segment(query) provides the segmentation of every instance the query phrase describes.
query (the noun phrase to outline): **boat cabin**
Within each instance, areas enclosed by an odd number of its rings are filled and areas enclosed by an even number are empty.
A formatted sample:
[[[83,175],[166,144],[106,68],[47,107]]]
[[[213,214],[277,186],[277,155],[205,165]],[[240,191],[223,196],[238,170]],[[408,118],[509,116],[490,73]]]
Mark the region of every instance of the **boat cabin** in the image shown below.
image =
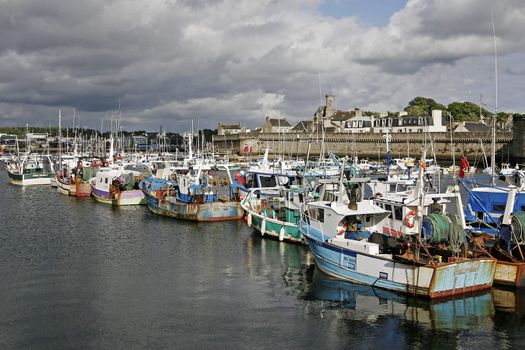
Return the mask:
[[[495,225],[503,215],[507,204],[508,192],[505,188],[491,187],[481,187],[472,189],[468,194],[465,209],[465,219],[470,223],[481,222],[491,225]],[[520,212],[525,211],[525,192],[517,191],[512,212]]]

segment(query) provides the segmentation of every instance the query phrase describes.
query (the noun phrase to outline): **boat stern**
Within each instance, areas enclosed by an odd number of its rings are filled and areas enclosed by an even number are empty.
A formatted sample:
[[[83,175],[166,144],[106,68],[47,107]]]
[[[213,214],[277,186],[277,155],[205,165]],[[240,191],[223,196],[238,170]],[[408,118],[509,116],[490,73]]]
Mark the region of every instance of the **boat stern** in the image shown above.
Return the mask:
[[[450,263],[446,263],[437,266],[433,266],[434,271],[428,292],[429,298],[437,298],[458,295],[482,290],[490,288],[493,284],[496,268],[497,260],[489,258],[480,258],[478,259],[466,259]]]

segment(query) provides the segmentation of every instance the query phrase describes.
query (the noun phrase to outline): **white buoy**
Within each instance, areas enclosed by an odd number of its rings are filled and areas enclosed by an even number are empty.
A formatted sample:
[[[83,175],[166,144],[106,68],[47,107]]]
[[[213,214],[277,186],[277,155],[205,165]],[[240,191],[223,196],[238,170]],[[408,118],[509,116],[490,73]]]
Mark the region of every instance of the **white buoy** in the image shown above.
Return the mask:
[[[260,231],[262,236],[264,236],[266,229],[266,220],[264,217],[262,220],[261,227]]]
[[[283,225],[280,230],[279,235],[279,240],[282,241],[283,241],[285,233],[285,229],[284,225]]]
[[[247,219],[247,223],[250,228],[252,225],[252,217],[251,213],[248,213]]]

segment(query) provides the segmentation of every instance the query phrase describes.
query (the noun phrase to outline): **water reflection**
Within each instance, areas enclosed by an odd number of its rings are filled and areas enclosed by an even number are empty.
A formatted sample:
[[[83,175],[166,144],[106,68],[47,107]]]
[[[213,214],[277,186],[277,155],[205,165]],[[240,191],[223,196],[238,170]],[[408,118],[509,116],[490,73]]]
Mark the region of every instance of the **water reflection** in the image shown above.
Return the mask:
[[[288,244],[260,237],[242,221],[214,223],[190,223],[153,215],[145,207],[117,208],[61,195],[49,188],[22,188],[8,185],[5,173],[0,170],[0,275],[2,279],[0,286],[0,349],[118,348],[370,348],[523,348],[523,331],[525,327],[525,292],[499,290],[462,299],[432,302],[413,299],[393,293],[334,280],[315,269],[313,256],[306,247]]]
[[[326,301],[326,303],[311,303],[310,312],[322,314],[329,310],[339,310],[344,314],[351,315],[354,320],[360,319],[368,323],[381,317],[388,316],[404,321],[415,322],[421,327],[426,327],[436,330],[444,330],[485,329],[492,326],[492,322],[486,322],[495,316],[495,309],[492,295],[490,291],[466,297],[443,300],[429,300],[410,297],[368,286],[349,283],[333,279],[316,269],[311,269],[311,282],[299,297],[306,301]]]

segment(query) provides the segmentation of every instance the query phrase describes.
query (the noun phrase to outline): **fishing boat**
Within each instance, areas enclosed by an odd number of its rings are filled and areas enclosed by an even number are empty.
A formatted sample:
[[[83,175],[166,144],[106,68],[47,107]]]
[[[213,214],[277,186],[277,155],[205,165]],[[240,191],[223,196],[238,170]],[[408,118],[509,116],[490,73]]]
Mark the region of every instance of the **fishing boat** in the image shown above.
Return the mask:
[[[85,160],[78,160],[77,164],[73,167],[67,166],[63,166],[61,170],[59,170],[56,176],[57,190],[60,193],[67,195],[81,197],[91,197],[91,186],[89,180],[95,176],[100,166],[96,161],[92,160],[91,161]]]
[[[286,242],[306,244],[306,242],[300,233],[298,225],[301,211],[308,195],[304,188],[300,186],[293,186],[288,188],[262,189],[251,189],[247,196],[242,200],[241,205],[246,212],[248,225],[258,232],[263,236],[275,238]]]
[[[430,298],[438,298],[487,289],[492,287],[497,260],[488,257],[469,259],[458,254],[463,240],[460,236],[452,242],[446,242],[431,235],[437,231],[416,232],[396,238],[380,233],[383,221],[392,213],[374,204],[373,200],[362,199],[359,193],[363,193],[362,184],[349,182],[342,186],[343,181],[341,176],[340,195],[334,200],[313,201],[308,203],[299,224],[300,231],[306,239],[320,270],[339,279],[373,286],[389,290]],[[451,218],[454,229],[449,234],[461,234],[464,230],[460,220]],[[417,206],[418,220],[423,220],[422,207]],[[348,194],[346,200],[342,193],[345,188]],[[421,200],[424,201],[424,193],[420,192]]]
[[[335,179],[324,179],[314,178],[314,181],[305,181],[305,183],[300,185],[284,186],[272,188],[260,188],[252,189],[247,196],[242,200],[241,204],[246,213],[248,225],[265,237],[274,238],[287,242],[305,244],[306,242],[299,230],[299,221],[301,214],[306,202],[319,198],[336,198],[339,194],[339,182]],[[357,178],[353,181],[368,181],[368,178]],[[343,192],[343,196],[346,196],[346,192]]]
[[[486,248],[486,254],[498,258],[494,283],[516,287],[525,287],[525,192],[523,187],[507,186],[485,186],[470,188],[467,184],[473,185],[474,179],[460,182],[467,191],[467,202],[464,209],[467,222],[479,244]]]
[[[32,153],[22,154],[22,155],[13,157],[5,166],[9,179],[12,184],[24,186],[33,185],[51,185],[51,180],[54,176],[53,163],[49,155],[43,155]]]
[[[136,205],[146,204],[146,199],[143,192],[138,186],[141,180],[147,176],[152,176],[146,169],[141,170],[102,168],[96,174],[96,176],[90,179],[91,193],[98,202],[117,206]]]
[[[230,186],[219,186],[220,181],[199,169],[198,173],[177,174],[176,180],[157,179],[152,177],[147,178],[140,182],[140,187],[144,194],[150,211],[156,214],[191,221],[217,221],[234,220],[242,218],[243,212],[240,202],[240,187],[229,178]]]
[[[78,158],[76,154],[76,149],[74,155],[64,154],[60,154],[58,158],[57,164],[58,170],[57,170],[55,178],[57,186],[57,192],[66,195],[75,195],[76,190],[75,186],[71,186],[71,181],[70,177],[74,168],[75,168],[77,164]]]
[[[504,176],[508,176],[513,175],[518,169],[519,171],[519,167],[517,164],[514,168],[508,163],[502,163],[500,168],[499,170],[499,174]]]

